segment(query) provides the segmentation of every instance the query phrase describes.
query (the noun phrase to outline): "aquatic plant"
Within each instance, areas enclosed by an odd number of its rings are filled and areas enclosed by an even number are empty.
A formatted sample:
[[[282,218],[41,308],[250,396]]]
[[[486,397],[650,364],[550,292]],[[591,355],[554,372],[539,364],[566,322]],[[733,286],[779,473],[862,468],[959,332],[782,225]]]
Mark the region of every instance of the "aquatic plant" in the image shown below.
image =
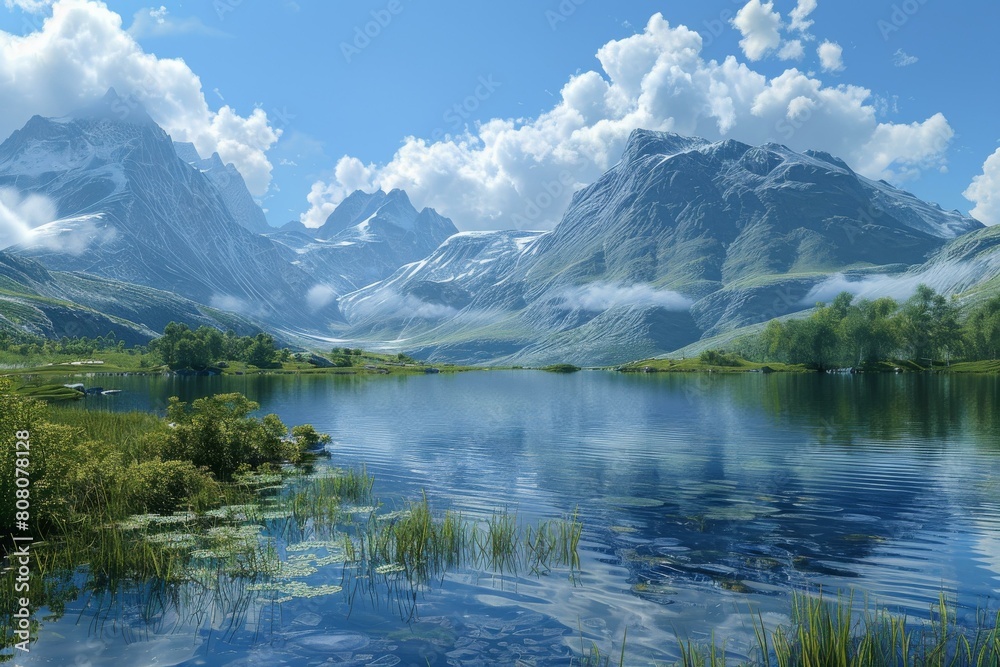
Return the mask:
[[[796,592],[792,598],[790,624],[768,629],[759,613],[750,615],[756,643],[747,667],[920,667],[986,667],[1000,664],[1000,614],[991,619],[981,612],[977,614],[977,627],[969,628],[960,627],[955,613],[942,592],[936,605],[932,606],[927,620],[916,621],[891,613],[886,607],[865,605],[860,611],[856,610],[853,593],[830,602],[821,594],[814,596]],[[698,645],[690,640],[680,641],[680,667],[725,667],[727,663],[725,645],[717,646],[714,639],[709,646]]]

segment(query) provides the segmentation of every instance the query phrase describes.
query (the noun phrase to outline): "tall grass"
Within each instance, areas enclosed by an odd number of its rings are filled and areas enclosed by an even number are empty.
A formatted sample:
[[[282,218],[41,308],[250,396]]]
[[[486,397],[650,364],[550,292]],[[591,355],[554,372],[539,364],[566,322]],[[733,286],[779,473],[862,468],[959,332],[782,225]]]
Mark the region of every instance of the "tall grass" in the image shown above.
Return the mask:
[[[529,571],[534,574],[548,573],[555,566],[579,567],[578,547],[582,526],[575,514],[567,519],[543,521],[535,526],[523,526],[518,521],[516,513],[498,510],[484,521],[465,520],[460,513],[449,511],[436,518],[424,494],[420,501],[408,503],[403,511],[381,516],[372,514],[364,525],[358,527],[357,535],[359,560],[377,573],[404,571],[421,581],[453,568],[464,567],[483,569],[502,574],[516,574],[521,571]]]
[[[750,667],[995,667],[1000,664],[1000,614],[993,618],[978,613],[976,628],[963,628],[958,624],[955,612],[942,594],[936,604],[932,606],[928,620],[916,622],[892,613],[884,607],[865,605],[860,611],[856,610],[853,594],[831,601],[822,597],[797,593],[792,597],[791,624],[767,629],[759,613],[750,615],[756,642],[755,649],[746,665]],[[699,646],[690,641],[682,641],[680,667],[727,667],[726,650],[715,645]]]

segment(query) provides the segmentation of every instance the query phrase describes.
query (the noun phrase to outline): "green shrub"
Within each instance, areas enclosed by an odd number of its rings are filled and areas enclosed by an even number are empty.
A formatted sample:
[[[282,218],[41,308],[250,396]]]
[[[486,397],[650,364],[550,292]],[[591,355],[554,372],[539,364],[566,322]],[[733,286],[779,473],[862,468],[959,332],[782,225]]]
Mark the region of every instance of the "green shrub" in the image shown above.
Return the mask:
[[[189,461],[179,461],[175,460],[163,461],[158,458],[140,463],[133,463],[123,470],[123,494],[125,502],[130,506],[129,514],[148,513],[170,513],[192,498],[204,495],[219,495],[219,485],[204,471],[197,468]]]
[[[705,350],[699,356],[700,362],[706,365],[728,367],[737,367],[742,365],[742,361],[736,356],[721,350]]]
[[[164,459],[189,461],[198,467],[206,467],[221,480],[228,481],[243,463],[255,468],[261,464],[301,458],[296,442],[285,440],[288,429],[275,414],[270,414],[260,418],[249,417],[260,406],[237,392],[194,400],[190,407],[175,397],[170,398],[167,414],[172,427],[161,439],[160,453]]]

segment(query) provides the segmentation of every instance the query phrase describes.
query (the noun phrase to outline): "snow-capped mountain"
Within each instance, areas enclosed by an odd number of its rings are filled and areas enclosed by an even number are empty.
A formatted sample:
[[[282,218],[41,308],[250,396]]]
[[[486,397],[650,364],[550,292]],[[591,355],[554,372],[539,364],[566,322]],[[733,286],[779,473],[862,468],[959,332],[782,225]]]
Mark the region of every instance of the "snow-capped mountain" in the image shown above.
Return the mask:
[[[427,256],[450,236],[458,231],[450,220],[427,208],[418,212],[402,190],[393,190],[388,193],[379,190],[373,193],[354,192],[337,207],[319,229],[312,230],[291,223],[267,236],[284,247],[286,259],[312,276],[324,285],[330,294],[342,295],[388,277],[400,266]]]
[[[463,235],[452,238],[427,259],[401,269],[387,280],[344,297],[340,302],[355,335],[436,357],[490,362],[607,364],[668,352],[708,335],[810,307],[804,299],[831,275],[893,273],[921,263],[953,237],[982,228],[981,223],[955,212],[944,211],[888,184],[864,178],[839,159],[819,152],[798,153],[776,143],[754,147],[734,141],[713,142],[666,133],[635,131],[620,162],[576,196],[554,231],[532,237],[507,234]],[[358,200],[359,217],[368,209]]]
[[[181,159],[199,170],[216,186],[233,218],[246,229],[258,234],[266,234],[275,230],[268,223],[264,212],[251,195],[240,173],[232,163],[224,164],[217,152],[210,157],[202,160],[193,144],[185,142],[174,142],[175,151]]]
[[[340,316],[333,304],[318,305],[309,297],[317,282],[304,271],[287,263],[273,242],[246,229],[235,220],[222,194],[206,173],[179,158],[171,140],[140,107],[118,97],[112,89],[98,105],[65,119],[34,117],[0,146],[0,186],[13,187],[24,196],[35,194],[49,198],[58,210],[58,219],[32,230],[29,241],[10,249],[17,254],[34,257],[49,268],[86,273],[172,292],[203,304],[286,325],[320,327]]]

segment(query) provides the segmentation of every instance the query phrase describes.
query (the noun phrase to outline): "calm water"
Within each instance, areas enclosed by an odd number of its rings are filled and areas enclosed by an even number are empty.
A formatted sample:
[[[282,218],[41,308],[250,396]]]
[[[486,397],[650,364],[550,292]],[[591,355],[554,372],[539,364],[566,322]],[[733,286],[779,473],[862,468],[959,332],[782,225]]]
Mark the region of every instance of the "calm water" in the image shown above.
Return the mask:
[[[627,627],[627,663],[644,664],[676,657],[676,636],[706,639],[711,631],[738,657],[752,638],[746,611],[759,609],[768,624],[787,620],[790,590],[856,591],[911,616],[924,616],[943,590],[968,620],[978,607],[996,612],[1000,554],[1000,379],[989,377],[887,377],[621,375],[602,372],[554,375],[537,372],[492,372],[419,377],[97,378],[86,382],[125,390],[115,397],[88,399],[87,408],[160,410],[172,394],[186,400],[221,391],[242,391],[290,424],[308,422],[333,436],[332,465],[367,467],[376,477],[375,493],[390,503],[425,492],[435,509],[457,508],[472,519],[506,507],[525,521],[563,516],[578,508],[585,527],[581,548],[582,574],[499,576],[460,571],[411,593],[327,596],[275,605],[248,598],[237,582],[210,600],[181,596],[161,608],[151,604],[149,590],[92,596],[72,602],[60,620],[45,623],[27,664],[201,665],[414,664],[566,664],[592,641],[616,655]]]

